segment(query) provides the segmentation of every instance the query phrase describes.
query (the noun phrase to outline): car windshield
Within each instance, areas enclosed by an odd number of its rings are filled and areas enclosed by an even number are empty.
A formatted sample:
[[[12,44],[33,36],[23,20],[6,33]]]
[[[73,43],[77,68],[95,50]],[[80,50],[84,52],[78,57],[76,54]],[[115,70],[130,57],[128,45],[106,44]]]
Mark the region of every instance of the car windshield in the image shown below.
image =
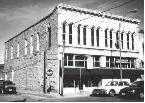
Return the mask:
[[[133,82],[130,86],[140,86],[144,85],[144,82],[142,81],[137,81]]]
[[[109,82],[105,85],[108,86],[117,86],[118,84],[118,82],[116,81],[113,81]]]

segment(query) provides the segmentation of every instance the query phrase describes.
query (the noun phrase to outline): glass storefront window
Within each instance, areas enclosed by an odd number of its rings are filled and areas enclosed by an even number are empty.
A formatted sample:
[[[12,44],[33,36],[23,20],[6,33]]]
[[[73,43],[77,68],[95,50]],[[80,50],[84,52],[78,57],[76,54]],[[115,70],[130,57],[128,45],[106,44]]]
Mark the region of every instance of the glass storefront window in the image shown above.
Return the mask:
[[[99,61],[100,57],[101,56],[93,56],[93,67],[100,67],[100,59]]]

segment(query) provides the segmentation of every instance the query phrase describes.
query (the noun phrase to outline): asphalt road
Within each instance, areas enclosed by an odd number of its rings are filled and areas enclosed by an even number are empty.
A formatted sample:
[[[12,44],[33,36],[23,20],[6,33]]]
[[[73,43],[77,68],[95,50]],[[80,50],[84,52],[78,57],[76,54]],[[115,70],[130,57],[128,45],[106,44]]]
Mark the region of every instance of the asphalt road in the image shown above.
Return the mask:
[[[31,95],[21,94],[12,95],[6,94],[4,95],[0,94],[0,102],[141,102],[145,101],[143,99],[127,98],[121,98],[117,96],[113,97],[103,96],[99,97],[101,96],[95,97],[86,96],[84,97],[67,97],[51,98],[43,97]]]

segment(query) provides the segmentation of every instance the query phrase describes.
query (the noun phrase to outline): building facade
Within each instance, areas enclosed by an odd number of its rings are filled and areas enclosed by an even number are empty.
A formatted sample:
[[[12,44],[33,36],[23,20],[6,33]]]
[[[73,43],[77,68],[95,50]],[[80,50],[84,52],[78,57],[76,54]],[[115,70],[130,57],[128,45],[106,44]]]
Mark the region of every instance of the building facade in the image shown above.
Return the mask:
[[[72,88],[76,88],[83,89],[83,87],[93,87],[98,86],[101,80],[107,78],[105,79],[116,78],[114,79],[120,78],[120,55],[121,59],[122,77],[125,79],[129,79],[133,80],[140,76],[143,72],[143,68],[140,68],[137,61],[140,52],[139,45],[139,37],[138,32],[139,20],[127,18],[120,16],[102,13],[91,10],[60,4],[50,14],[39,21],[33,25],[29,27],[17,35],[6,42],[5,43],[5,70],[7,70],[7,78],[15,82],[18,89],[32,90],[37,91],[43,92],[45,87],[49,89],[50,85],[53,92],[61,93],[62,87],[71,89]],[[50,76],[49,70],[53,71]]]

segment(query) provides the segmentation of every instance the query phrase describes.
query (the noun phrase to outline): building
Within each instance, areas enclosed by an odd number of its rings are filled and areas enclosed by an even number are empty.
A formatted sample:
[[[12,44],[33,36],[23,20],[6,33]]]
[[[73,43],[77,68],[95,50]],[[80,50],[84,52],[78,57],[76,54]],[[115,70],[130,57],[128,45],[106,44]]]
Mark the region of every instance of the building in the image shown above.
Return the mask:
[[[5,64],[0,64],[0,80],[4,80],[5,78],[4,65]]]
[[[49,88],[51,84],[52,92],[56,92],[60,94],[67,89],[71,90],[76,90],[81,89],[98,86],[102,82],[99,82],[103,79],[120,79],[120,52],[121,54],[122,75],[123,79],[129,79],[132,81],[139,77],[143,72],[143,68],[139,68],[138,62],[136,62],[140,53],[139,48],[139,37],[138,32],[139,20],[127,18],[122,16],[107,14],[83,8],[79,8],[67,5],[60,4],[47,16],[42,19],[33,25],[29,27],[14,37],[5,42],[5,70],[7,70],[7,79],[14,81],[18,89],[30,90],[42,92],[45,92],[45,88]],[[121,53],[118,47],[119,42],[121,45]]]

